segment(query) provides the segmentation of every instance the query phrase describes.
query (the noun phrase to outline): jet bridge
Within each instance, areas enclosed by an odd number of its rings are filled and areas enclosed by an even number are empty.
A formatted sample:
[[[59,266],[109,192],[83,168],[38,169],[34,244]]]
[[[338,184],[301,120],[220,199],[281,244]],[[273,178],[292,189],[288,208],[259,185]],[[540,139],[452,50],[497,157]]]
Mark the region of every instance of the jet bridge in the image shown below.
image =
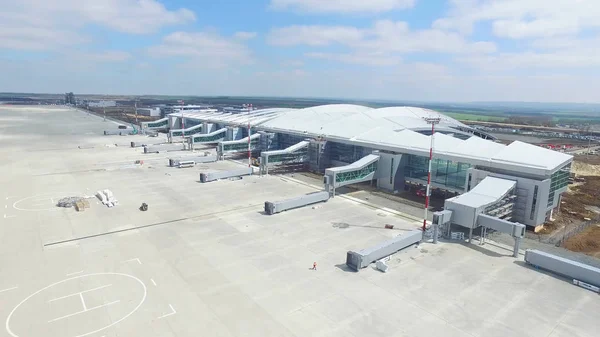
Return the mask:
[[[302,141],[283,150],[263,151],[261,154],[261,160],[260,164],[261,168],[261,173],[268,174],[269,165],[280,165],[291,164],[304,163],[308,161],[308,147],[311,141]]]
[[[167,129],[168,127],[169,118],[163,118],[158,120],[150,122],[142,122],[141,124],[143,129],[151,129],[155,130],[160,129]]]
[[[169,138],[171,139],[174,137],[190,136],[200,132],[201,131],[203,126],[202,124],[200,124],[184,129],[174,129],[169,131]]]
[[[488,176],[475,186],[471,191],[445,201],[445,211],[452,211],[451,217],[447,217],[443,221],[469,228],[469,243],[471,241],[474,228],[482,227],[480,239],[483,245],[486,236],[487,228],[506,233],[515,238],[514,256],[517,257],[521,238],[525,235],[525,225],[510,221],[516,198],[515,190],[517,181],[504,179]]]
[[[330,192],[335,197],[335,189],[342,186],[373,180],[377,169],[377,165],[380,158],[378,155],[370,154],[351,164],[344,166],[326,169],[324,179],[325,190]]]
[[[238,140],[224,141],[219,142],[217,149],[218,157],[221,158],[226,154],[233,153],[237,153],[244,152],[248,151],[248,137],[246,137]],[[251,151],[259,148],[260,140],[261,135],[257,133],[250,136],[250,147]]]
[[[211,133],[205,134],[195,134],[190,137],[190,142],[193,144],[198,144],[217,143],[225,139],[227,131],[227,128],[223,128],[218,130]]]

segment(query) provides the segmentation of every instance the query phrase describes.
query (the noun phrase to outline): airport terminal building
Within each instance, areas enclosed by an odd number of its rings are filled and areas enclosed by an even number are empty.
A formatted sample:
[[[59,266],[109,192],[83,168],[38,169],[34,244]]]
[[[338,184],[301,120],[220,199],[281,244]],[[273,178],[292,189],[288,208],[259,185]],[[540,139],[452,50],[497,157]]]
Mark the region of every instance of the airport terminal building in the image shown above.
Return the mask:
[[[300,109],[278,108],[257,110],[242,114],[216,111],[212,109],[189,110],[171,114],[157,121],[143,124],[144,129],[163,129],[168,131],[170,140],[185,139],[191,146],[202,144],[216,144],[219,157],[247,153],[249,141],[253,157],[259,158],[261,173],[268,174],[269,170],[286,165],[304,165],[308,170],[324,174],[324,188],[334,194],[336,188],[346,185],[369,181],[381,189],[389,191],[403,191],[408,184],[426,184],[431,137],[431,127],[424,118],[440,118],[435,128],[431,183],[433,188],[453,192],[459,195],[446,201],[445,208],[454,212],[453,221],[460,225],[473,228],[478,226],[478,215],[491,216],[535,227],[544,223],[560,203],[560,196],[567,188],[573,156],[517,141],[505,146],[496,142],[493,137],[435,111],[412,107],[392,107],[376,109],[359,105],[336,104]]]

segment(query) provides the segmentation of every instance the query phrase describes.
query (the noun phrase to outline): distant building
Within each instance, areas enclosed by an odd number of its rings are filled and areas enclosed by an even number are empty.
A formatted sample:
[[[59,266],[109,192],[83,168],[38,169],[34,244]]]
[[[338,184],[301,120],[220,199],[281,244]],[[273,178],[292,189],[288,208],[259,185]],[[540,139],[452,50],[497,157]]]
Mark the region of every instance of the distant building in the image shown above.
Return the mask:
[[[76,100],[74,95],[73,92],[70,92],[65,94],[65,104],[70,105],[76,105]]]
[[[112,107],[116,107],[117,105],[116,101],[112,100],[102,100],[98,101],[88,101],[87,103],[88,107],[95,108]]]
[[[208,111],[217,112],[216,108],[214,111],[210,109],[210,106],[204,105],[167,105],[161,107],[161,116],[165,116],[169,114],[174,113],[185,111],[187,112],[190,111]]]
[[[239,114],[252,111],[252,108],[250,107],[224,107],[222,111],[226,113]]]
[[[140,115],[144,116],[157,117],[161,116],[161,108],[159,107],[151,107],[149,108],[137,108],[137,114]]]

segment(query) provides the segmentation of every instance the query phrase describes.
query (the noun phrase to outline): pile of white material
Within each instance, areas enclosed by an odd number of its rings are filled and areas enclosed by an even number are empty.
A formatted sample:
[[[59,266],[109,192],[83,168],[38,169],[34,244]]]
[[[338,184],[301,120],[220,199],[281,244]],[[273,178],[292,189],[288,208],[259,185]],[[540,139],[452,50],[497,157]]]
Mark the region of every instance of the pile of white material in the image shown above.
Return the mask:
[[[118,200],[116,199],[111,191],[107,189],[103,190],[101,190],[97,191],[96,196],[102,203],[103,204],[109,207],[112,207],[118,205]]]

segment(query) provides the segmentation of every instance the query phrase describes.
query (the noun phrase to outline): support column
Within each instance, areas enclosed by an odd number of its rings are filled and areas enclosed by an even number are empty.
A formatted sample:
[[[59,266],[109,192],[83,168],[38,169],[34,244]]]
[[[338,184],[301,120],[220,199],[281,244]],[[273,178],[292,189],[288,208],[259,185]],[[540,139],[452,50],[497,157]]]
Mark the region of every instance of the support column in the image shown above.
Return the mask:
[[[513,257],[518,258],[519,254],[520,246],[521,242],[521,238],[517,237],[515,237],[515,244],[514,246]]]
[[[468,241],[470,244],[472,241],[473,229],[472,226],[469,230],[469,234]]]
[[[439,224],[434,222],[433,225],[433,244],[437,244],[438,240]]]
[[[480,241],[480,245],[484,245],[484,240],[486,227],[482,227],[481,230]]]

